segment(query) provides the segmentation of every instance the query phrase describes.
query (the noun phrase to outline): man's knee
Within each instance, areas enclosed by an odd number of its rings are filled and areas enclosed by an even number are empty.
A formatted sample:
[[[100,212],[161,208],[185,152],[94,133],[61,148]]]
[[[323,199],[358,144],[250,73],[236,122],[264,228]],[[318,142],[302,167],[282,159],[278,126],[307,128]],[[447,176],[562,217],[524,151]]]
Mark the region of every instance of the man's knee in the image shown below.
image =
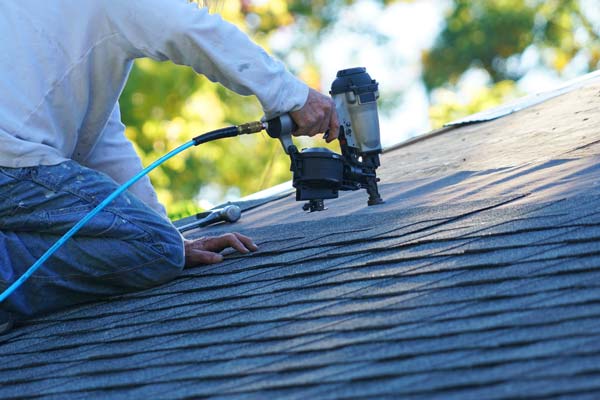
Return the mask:
[[[161,235],[163,238],[163,243],[165,250],[165,258],[168,268],[174,270],[174,272],[177,276],[183,270],[185,262],[184,245],[183,237],[173,225],[167,222],[165,227],[162,230]]]
[[[161,256],[146,267],[142,267],[137,271],[145,277],[143,287],[152,287],[172,280],[180,275],[184,267],[185,260],[183,238],[175,227],[166,220],[163,226],[156,227],[153,236],[153,247]]]

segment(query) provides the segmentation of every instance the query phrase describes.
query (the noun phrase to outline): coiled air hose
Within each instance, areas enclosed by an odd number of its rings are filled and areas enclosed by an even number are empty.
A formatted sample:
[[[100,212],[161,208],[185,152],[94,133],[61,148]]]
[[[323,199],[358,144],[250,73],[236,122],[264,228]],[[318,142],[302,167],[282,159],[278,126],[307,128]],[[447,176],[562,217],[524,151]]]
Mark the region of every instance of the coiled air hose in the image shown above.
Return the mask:
[[[27,271],[0,294],[0,304],[23,284],[46,261],[69,239],[77,233],[81,228],[110,203],[116,198],[139,180],[157,167],[176,155],[193,146],[228,137],[233,137],[244,134],[256,133],[266,129],[266,124],[262,122],[251,122],[245,124],[218,129],[196,137],[168,153],[152,163],[118,188],[92,210],[68,231],[47,250]]]

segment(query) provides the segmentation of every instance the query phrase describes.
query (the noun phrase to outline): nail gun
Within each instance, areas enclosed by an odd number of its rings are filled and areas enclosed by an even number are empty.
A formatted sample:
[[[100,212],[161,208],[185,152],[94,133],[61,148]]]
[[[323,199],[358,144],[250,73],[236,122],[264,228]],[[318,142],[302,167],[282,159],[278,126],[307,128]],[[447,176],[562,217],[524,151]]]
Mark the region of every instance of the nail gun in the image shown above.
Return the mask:
[[[292,141],[292,134],[297,127],[288,113],[267,122],[267,131],[270,136],[280,140],[285,152],[290,156],[293,175],[293,185],[296,189],[296,201],[309,201],[302,207],[306,212],[321,211],[325,209],[324,199],[338,198],[339,191],[366,189],[369,196],[368,206],[384,203],[378,191],[376,171],[380,165],[379,154],[382,153],[377,106],[378,92],[378,83],[370,77],[365,68],[353,68],[339,71],[329,93],[333,98],[340,123],[339,140],[341,155],[326,148],[309,148],[299,151]]]

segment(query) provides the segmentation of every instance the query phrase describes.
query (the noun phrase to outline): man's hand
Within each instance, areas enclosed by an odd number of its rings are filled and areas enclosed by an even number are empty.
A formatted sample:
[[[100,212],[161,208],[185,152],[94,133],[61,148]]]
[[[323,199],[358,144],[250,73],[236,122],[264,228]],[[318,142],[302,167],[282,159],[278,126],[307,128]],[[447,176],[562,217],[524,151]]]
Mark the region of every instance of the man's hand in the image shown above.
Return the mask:
[[[185,259],[185,266],[189,267],[201,264],[214,264],[222,261],[223,257],[219,252],[229,247],[233,248],[239,252],[245,254],[251,252],[256,251],[258,248],[249,237],[243,235],[238,233],[229,233],[220,236],[212,237],[203,237],[193,240],[184,239]]]
[[[300,110],[289,112],[292,118],[298,126],[298,128],[294,135],[301,136],[313,136],[319,133],[323,133],[330,130],[326,140],[330,142],[338,137],[339,124],[334,102],[331,98],[320,93],[310,88],[306,103]]]

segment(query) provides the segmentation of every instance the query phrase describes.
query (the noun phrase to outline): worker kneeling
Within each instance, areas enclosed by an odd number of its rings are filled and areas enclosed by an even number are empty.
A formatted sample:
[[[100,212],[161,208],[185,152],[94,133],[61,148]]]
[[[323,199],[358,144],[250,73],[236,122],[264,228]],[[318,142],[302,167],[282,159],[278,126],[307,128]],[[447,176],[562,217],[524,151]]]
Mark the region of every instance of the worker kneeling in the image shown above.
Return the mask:
[[[140,159],[125,135],[118,100],[135,59],[144,57],[186,65],[240,94],[258,96],[267,119],[289,112],[298,126],[296,134],[310,136],[330,130],[329,141],[337,136],[338,124],[332,100],[306,86],[235,27],[187,0],[131,0],[119,2],[104,0],[74,3],[70,0],[34,1],[3,3],[0,37],[20,39],[0,41],[0,222],[0,292],[4,292],[61,237],[120,186],[142,171]],[[221,250],[230,246],[243,253],[257,250],[251,239],[239,234],[185,241],[168,219],[148,178],[143,178],[110,203],[40,266],[38,270],[0,304],[0,333],[7,330],[13,321],[79,303],[153,286],[172,279],[186,266],[219,262]]]

